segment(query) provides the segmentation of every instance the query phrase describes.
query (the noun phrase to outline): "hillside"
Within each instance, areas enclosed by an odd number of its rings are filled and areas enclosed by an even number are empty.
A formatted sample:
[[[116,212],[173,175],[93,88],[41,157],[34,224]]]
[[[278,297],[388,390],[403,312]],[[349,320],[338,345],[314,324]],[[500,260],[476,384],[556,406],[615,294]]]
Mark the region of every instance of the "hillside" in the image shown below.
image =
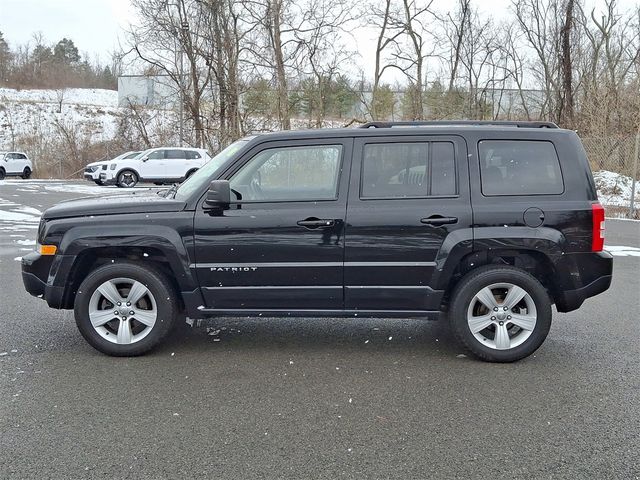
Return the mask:
[[[56,123],[75,126],[84,135],[90,136],[93,142],[111,140],[117,131],[118,113],[122,110],[117,107],[117,92],[112,90],[88,89],[44,90],[19,90],[0,88],[0,149],[5,149],[20,148],[20,138],[36,135],[47,137],[54,136],[57,132]]]

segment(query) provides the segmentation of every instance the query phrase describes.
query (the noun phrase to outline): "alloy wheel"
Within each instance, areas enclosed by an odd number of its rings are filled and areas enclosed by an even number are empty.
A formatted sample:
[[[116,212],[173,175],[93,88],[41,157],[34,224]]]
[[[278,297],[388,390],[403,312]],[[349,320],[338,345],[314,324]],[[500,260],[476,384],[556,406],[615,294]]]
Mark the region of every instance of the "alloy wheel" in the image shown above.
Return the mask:
[[[101,337],[110,342],[125,345],[136,343],[146,337],[152,330],[157,320],[158,310],[155,298],[149,289],[141,282],[128,278],[115,278],[104,282],[94,291],[90,299],[88,312],[91,325]]]
[[[495,350],[509,350],[522,344],[530,337],[536,326],[537,320],[537,313],[535,303],[529,293],[524,289],[512,283],[495,283],[482,288],[472,299],[467,310],[467,323],[471,332],[480,343]]]

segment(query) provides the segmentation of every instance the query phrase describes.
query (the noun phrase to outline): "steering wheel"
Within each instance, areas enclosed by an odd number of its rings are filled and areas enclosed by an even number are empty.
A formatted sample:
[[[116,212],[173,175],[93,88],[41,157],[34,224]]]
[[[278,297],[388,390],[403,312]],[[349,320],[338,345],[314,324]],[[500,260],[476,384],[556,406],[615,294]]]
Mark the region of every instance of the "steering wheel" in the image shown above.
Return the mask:
[[[262,200],[264,197],[259,181],[257,178],[253,178],[248,186],[250,194],[253,200]]]

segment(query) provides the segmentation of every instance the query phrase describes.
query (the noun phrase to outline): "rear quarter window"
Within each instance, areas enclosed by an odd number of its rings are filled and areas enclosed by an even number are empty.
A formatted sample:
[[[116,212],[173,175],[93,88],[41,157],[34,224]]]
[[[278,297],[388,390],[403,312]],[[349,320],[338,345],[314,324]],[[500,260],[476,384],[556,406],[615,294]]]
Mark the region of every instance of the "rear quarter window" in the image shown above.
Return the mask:
[[[507,195],[525,195],[562,194],[565,189],[557,153],[552,142],[546,141],[512,140],[483,140],[478,143],[482,192],[484,196]]]

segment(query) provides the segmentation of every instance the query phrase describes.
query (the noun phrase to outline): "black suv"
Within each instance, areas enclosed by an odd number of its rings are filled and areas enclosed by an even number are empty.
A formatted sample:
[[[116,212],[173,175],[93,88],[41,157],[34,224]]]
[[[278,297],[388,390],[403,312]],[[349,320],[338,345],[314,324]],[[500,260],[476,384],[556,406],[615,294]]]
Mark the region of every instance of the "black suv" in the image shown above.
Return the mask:
[[[94,348],[111,355],[139,355],[151,349],[169,333],[178,316],[192,319],[218,316],[389,317],[439,318],[445,312],[459,341],[479,358],[491,361],[514,361],[530,355],[542,344],[550,328],[552,303],[560,313],[577,309],[587,298],[605,291],[611,283],[612,257],[603,251],[604,217],[584,150],[576,133],[542,122],[404,122],[366,124],[364,128],[282,132],[249,137],[232,144],[180,185],[157,195],[129,195],[67,201],[45,211],[38,232],[38,250],[22,259],[23,283],[32,295],[43,296],[51,308],[74,309],[78,329]]]

